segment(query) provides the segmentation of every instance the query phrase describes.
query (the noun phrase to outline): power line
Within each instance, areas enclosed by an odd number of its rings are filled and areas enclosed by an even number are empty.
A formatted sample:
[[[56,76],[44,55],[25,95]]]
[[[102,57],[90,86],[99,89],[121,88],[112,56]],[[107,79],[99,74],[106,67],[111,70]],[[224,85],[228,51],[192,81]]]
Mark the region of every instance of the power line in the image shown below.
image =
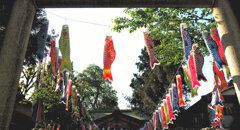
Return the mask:
[[[67,18],[57,14],[47,11],[46,12],[48,13],[56,16],[63,19],[76,22],[90,24],[99,26],[110,27],[108,28],[112,27],[112,26],[104,24],[102,24],[91,22],[85,21],[74,19]]]

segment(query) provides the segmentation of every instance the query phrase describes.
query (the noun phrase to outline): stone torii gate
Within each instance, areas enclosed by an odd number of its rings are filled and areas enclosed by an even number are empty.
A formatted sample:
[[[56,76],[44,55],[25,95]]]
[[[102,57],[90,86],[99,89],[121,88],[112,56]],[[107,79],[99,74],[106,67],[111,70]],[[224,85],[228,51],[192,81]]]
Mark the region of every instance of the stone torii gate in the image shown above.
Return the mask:
[[[80,7],[84,8],[89,7],[164,7],[169,8],[173,7],[184,8],[212,8],[214,17],[216,22],[225,52],[226,59],[227,59],[234,84],[236,93],[239,101],[240,101],[240,32],[240,10],[237,1],[231,0],[8,0],[14,2],[13,8],[11,14],[6,31],[4,40],[0,48],[0,88],[1,92],[0,97],[0,130],[8,130],[11,121],[18,85],[28,41],[34,15],[37,7],[42,8],[59,8]]]

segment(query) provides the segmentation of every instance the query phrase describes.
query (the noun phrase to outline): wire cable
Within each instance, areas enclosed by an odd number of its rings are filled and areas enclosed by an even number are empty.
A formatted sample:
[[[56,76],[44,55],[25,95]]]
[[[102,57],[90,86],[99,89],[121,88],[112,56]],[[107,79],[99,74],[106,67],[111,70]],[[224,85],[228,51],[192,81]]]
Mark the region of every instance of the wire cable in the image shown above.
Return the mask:
[[[169,89],[171,86],[171,85],[179,71],[179,70],[181,67],[184,61],[182,61],[179,65],[177,70],[176,71],[176,72],[173,76],[168,87]],[[157,110],[161,103],[163,98],[161,98],[157,105],[155,110]],[[166,90],[165,94],[161,97],[165,97],[168,92],[168,90]]]
[[[66,21],[67,20],[81,23],[90,24],[100,26],[109,27],[107,28],[111,27],[112,27],[112,26],[104,24],[102,24],[91,22],[85,21],[74,19],[67,18],[57,14],[53,13],[49,11],[45,11],[48,13],[56,16],[65,20]]]

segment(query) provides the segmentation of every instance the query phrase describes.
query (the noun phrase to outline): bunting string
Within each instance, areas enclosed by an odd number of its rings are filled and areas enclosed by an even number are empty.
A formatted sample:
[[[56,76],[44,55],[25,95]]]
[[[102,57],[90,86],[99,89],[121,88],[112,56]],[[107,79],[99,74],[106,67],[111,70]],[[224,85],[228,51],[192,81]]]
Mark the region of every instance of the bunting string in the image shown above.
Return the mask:
[[[44,10],[48,13],[54,15],[65,20],[66,23],[67,20],[70,21],[81,23],[89,24],[93,25],[106,27],[110,28],[113,26],[104,24],[97,23],[86,21],[84,21],[76,19],[67,18],[57,14],[53,13],[49,11]]]
[[[205,29],[202,34],[203,35],[203,39],[208,48],[209,51],[213,57],[213,62],[214,84],[214,88],[212,92],[212,97],[211,102],[208,106],[211,111],[211,126],[215,128],[223,128],[221,121],[223,118],[223,103],[224,99],[220,92],[225,88],[229,88],[227,83],[222,69],[224,65],[228,77],[227,68],[227,63],[225,60],[224,53],[221,48],[222,44],[216,30],[211,36]],[[151,129],[157,130],[156,129],[161,126],[162,129],[168,129],[168,124],[173,122],[170,117],[172,113],[176,115],[180,112],[179,107],[186,106],[182,98],[182,80],[180,75],[178,75],[180,67],[182,67],[184,61],[182,61],[178,67],[176,72],[170,82],[169,88],[172,87],[169,93],[168,90],[167,89],[165,94],[157,106],[157,107],[153,113],[152,117],[149,121],[145,122],[145,125],[140,129],[144,130]],[[204,58],[201,53],[196,43],[192,44],[192,41],[188,31],[186,23],[182,23],[180,24],[183,43],[185,53],[184,57],[188,64],[187,70],[186,72],[184,67],[184,75],[191,79],[191,86],[187,83],[191,90],[191,91],[201,86],[201,85],[198,81],[203,80],[201,81],[208,82],[202,72],[202,67],[204,62]],[[177,85],[172,85],[172,81],[173,83],[175,77],[177,81]],[[156,123],[160,121],[161,125],[160,126],[156,126]],[[172,101],[169,101],[169,97],[172,97]],[[157,121],[156,116],[160,116]],[[167,101],[171,102],[173,104],[168,103]],[[188,76],[191,74],[191,77]]]
[[[178,68],[173,76],[170,81],[170,83],[168,87],[169,89],[171,86],[171,85],[176,77],[176,76],[179,72],[179,70],[181,67],[184,61],[180,61],[182,62],[179,64]],[[156,109],[157,111],[158,106],[159,108],[162,100],[160,100],[158,105],[157,105]],[[165,96],[168,92],[168,88],[163,96],[164,98]]]

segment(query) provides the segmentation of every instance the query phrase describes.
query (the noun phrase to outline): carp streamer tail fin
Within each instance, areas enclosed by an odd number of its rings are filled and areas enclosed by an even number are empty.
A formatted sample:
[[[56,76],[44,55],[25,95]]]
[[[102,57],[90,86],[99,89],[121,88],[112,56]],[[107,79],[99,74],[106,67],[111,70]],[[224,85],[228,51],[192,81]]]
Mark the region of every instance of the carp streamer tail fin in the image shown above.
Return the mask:
[[[110,79],[108,80],[112,82],[113,81],[112,74],[110,69],[104,69],[103,74],[103,80]]]

